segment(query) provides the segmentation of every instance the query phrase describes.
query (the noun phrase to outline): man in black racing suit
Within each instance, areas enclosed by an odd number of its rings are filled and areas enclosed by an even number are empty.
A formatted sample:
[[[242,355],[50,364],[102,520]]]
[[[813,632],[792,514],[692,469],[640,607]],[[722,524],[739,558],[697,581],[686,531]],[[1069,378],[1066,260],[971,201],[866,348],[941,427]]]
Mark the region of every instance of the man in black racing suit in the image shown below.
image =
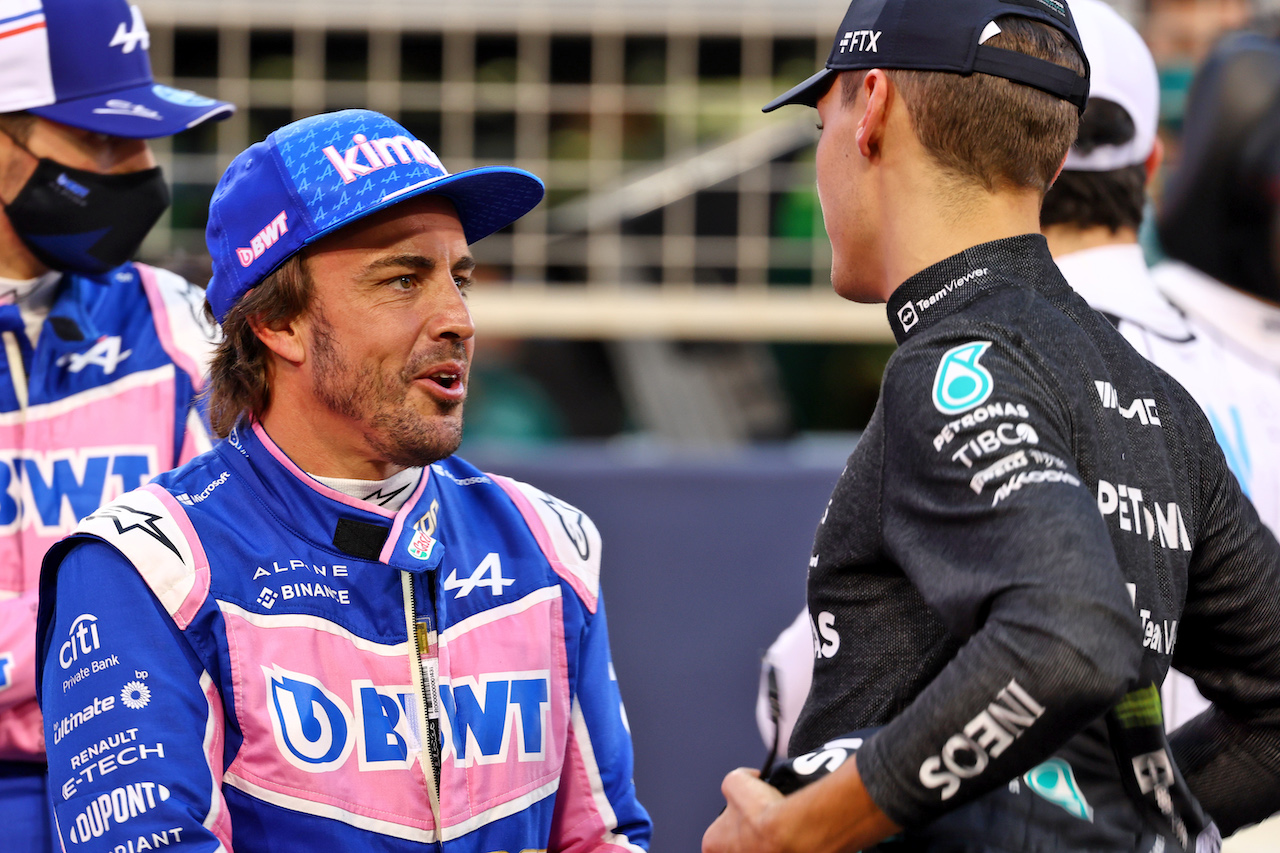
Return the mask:
[[[862,850],[997,851],[1216,851],[1219,837],[1280,809],[1280,547],[1237,487],[1201,408],[1177,383],[1142,357],[1065,283],[1036,229],[1039,201],[1076,131],[1051,131],[1055,97],[1081,108],[1088,91],[1027,54],[1068,67],[1080,45],[1067,7],[1039,0],[853,0],[824,71],[774,102],[816,105],[823,125],[817,155],[818,185],[833,251],[833,285],[845,297],[884,302],[900,347],[887,366],[878,407],[838,484],[816,535],[807,595],[816,641],[813,686],[790,743],[789,779],[818,779],[786,797],[739,769],[725,778],[726,810],[704,837],[704,851]],[[1165,740],[1157,688],[1175,661],[1214,705]],[[951,111],[950,139],[930,138],[929,78],[983,79],[974,97],[933,97],[935,113]],[[996,133],[967,148],[962,137],[990,132],[953,114],[984,109],[978,119]],[[1040,144],[1038,180],[1011,165]],[[883,68],[922,68],[950,73],[904,75]]]

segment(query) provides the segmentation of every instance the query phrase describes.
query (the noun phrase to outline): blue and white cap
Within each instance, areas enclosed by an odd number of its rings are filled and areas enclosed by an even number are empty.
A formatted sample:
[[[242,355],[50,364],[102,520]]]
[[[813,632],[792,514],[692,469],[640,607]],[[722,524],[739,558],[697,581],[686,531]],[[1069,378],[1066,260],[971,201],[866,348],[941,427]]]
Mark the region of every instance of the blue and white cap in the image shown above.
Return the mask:
[[[445,196],[453,202],[468,243],[473,243],[519,219],[541,201],[545,191],[541,180],[525,170],[504,166],[484,166],[451,175],[430,148],[389,117],[369,110],[347,110],[304,118],[276,130],[238,155],[222,176],[212,196],[206,238],[214,269],[206,296],[220,324],[237,301],[297,251],[332,232],[391,205],[428,193]]]
[[[155,83],[149,61],[150,38],[139,8],[122,0],[0,0],[0,112],[27,111],[74,127],[115,136],[151,139],[171,135],[210,119],[224,119],[234,112],[233,104]]]

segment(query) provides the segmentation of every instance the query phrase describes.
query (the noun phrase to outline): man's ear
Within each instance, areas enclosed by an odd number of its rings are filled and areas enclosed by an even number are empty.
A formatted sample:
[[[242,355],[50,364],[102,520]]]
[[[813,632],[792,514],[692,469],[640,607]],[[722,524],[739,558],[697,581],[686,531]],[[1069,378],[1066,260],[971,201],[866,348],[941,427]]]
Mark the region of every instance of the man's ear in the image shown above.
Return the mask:
[[[256,336],[270,351],[283,360],[295,366],[301,366],[306,360],[307,348],[305,339],[308,325],[305,313],[291,319],[269,324],[263,322],[261,316],[253,315],[247,318],[247,322]]]
[[[1070,148],[1063,156],[1061,161],[1048,185],[1045,189],[1045,194],[1052,188],[1061,174],[1065,167],[1066,162],[1070,152]]]
[[[869,158],[878,157],[885,133],[892,97],[891,93],[892,85],[887,73],[881,69],[871,69],[865,74],[861,84],[861,99],[865,99],[866,107],[857,125],[856,139],[861,155]]]

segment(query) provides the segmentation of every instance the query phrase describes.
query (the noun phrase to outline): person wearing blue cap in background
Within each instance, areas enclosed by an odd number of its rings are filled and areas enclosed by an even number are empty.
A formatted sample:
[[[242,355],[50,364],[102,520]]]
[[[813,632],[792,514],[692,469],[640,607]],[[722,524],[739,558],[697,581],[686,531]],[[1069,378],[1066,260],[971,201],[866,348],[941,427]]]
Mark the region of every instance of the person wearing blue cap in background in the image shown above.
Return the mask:
[[[96,511],[48,554],[43,571],[38,629],[55,818],[65,849],[139,850],[146,844],[231,851],[644,851],[652,829],[632,784],[632,748],[611,659],[599,582],[601,537],[584,513],[528,485],[477,470],[457,457],[475,331],[464,297],[476,263],[468,245],[509,224],[540,203],[544,185],[527,171],[491,165],[450,175],[427,145],[378,112],[350,110],[307,118],[278,129],[234,159],[213,193],[207,235],[213,266],[207,304],[224,331],[210,370],[210,414],[221,441],[209,452]],[[59,662],[91,645],[114,655],[108,673],[68,685]]]
[[[818,190],[833,251],[833,287],[848,299],[884,303],[899,346],[886,368],[880,401],[819,523],[807,578],[814,653],[813,682],[782,763],[762,782],[748,769],[731,772],[722,785],[729,806],[703,837],[705,853],[775,850],[1094,851],[1217,850],[1219,838],[1280,808],[1280,618],[1280,546],[1240,490],[1202,410],[1184,389],[1145,359],[1068,285],[1039,232],[1041,201],[1065,161],[1089,94],[1089,63],[1070,7],[1059,0],[853,0],[823,71],[771,103],[817,106],[821,131],[816,156]],[[1158,688],[1174,663],[1196,680],[1215,707],[1167,738]]]
[[[155,83],[150,70],[147,28],[138,8],[122,0],[15,0],[0,5],[0,341],[0,573],[0,817],[5,851],[51,850],[41,720],[35,697],[35,611],[39,566],[45,550],[100,504],[207,449],[210,441],[195,404],[215,330],[198,315],[202,291],[169,272],[129,262],[169,203],[168,190],[146,141],[231,115],[233,105]],[[110,658],[108,650],[94,650],[60,668],[65,680]]]

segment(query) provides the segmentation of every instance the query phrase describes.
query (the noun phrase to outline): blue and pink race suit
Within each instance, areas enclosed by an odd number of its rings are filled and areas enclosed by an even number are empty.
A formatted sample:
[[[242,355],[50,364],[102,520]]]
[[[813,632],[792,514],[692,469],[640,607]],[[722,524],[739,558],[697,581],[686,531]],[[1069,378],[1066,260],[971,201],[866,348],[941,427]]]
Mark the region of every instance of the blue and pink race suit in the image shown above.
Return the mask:
[[[46,550],[96,508],[210,447],[209,436],[193,404],[211,351],[214,331],[200,316],[204,293],[173,273],[129,263],[98,279],[66,274],[58,282],[55,300],[34,348],[28,340],[16,305],[0,309],[3,344],[0,360],[0,777],[0,815],[13,832],[13,821],[41,823],[36,815],[43,803],[44,740],[36,692],[35,621],[39,569]]]
[[[611,662],[599,583],[600,535],[584,513],[530,486],[485,473],[452,456],[425,469],[412,495],[397,512],[335,492],[298,469],[258,425],[242,425],[212,451],[93,513],[46,559],[41,606],[42,689],[55,816],[65,849],[136,851],[178,842],[196,850],[251,850],[635,851],[647,849],[651,825],[633,790],[631,743]]]

